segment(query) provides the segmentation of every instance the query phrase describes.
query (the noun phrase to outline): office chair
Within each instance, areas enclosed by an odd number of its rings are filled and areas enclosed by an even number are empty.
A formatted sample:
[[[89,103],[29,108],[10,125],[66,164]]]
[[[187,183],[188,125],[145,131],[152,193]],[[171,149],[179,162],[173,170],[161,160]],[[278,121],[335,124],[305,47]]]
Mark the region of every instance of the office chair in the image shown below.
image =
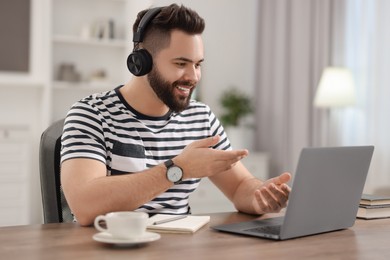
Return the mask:
[[[44,218],[44,223],[52,223],[71,222],[74,220],[61,188],[60,177],[60,160],[61,140],[62,130],[63,132],[64,119],[55,122],[44,131],[41,136],[39,155],[40,178]]]

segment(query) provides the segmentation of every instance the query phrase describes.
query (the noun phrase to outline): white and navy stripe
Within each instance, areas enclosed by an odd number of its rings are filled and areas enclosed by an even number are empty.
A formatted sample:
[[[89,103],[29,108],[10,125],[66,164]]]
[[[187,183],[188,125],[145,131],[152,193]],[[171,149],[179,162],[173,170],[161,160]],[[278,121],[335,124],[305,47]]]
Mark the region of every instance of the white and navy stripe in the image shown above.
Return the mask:
[[[128,105],[122,96],[118,87],[114,90],[89,96],[73,105],[66,118],[62,139],[61,162],[74,158],[89,158],[99,160],[107,165],[107,175],[127,174],[141,171],[152,167],[176,156],[191,142],[211,136],[222,135],[222,140],[213,148],[226,150],[231,149],[223,128],[208,106],[192,100],[187,109],[180,113],[168,113],[161,117],[149,117],[138,112]],[[188,201],[189,196],[199,185],[200,179],[189,179],[181,182],[138,209],[150,213],[186,214],[190,212]]]

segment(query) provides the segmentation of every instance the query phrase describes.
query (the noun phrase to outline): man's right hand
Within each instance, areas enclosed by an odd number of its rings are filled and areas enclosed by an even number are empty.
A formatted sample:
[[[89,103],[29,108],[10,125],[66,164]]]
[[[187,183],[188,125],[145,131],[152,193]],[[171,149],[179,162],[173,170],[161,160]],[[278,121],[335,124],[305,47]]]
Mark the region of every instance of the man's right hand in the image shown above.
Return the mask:
[[[204,139],[195,141],[185,147],[181,154],[173,158],[174,163],[183,169],[184,174],[183,179],[208,177],[221,172],[231,169],[235,164],[237,162],[248,155],[248,151],[244,149],[242,150],[228,150],[230,151],[212,149],[212,146],[216,145],[220,140],[220,136],[214,136]]]

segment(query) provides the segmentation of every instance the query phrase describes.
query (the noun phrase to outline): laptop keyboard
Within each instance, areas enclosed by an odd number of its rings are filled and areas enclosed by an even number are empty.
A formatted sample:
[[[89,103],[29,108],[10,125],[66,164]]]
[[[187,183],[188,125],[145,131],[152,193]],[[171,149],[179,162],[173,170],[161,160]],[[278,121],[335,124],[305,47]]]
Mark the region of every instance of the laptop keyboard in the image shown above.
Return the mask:
[[[270,234],[279,235],[281,227],[281,225],[275,225],[273,226],[262,226],[245,230],[245,231],[250,232],[259,233],[263,233]]]

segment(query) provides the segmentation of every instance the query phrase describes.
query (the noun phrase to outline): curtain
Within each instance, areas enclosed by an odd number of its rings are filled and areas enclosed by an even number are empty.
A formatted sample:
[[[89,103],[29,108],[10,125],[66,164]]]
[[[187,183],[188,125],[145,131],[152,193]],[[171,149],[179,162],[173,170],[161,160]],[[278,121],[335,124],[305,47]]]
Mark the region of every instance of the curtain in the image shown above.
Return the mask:
[[[321,119],[324,115],[323,111],[317,111],[313,106],[313,97],[323,68],[330,63],[330,50],[332,39],[331,29],[332,23],[332,0],[260,0],[259,5],[259,22],[257,64],[257,83],[255,93],[256,100],[255,131],[255,150],[264,151],[270,153],[270,177],[277,175],[284,171],[294,172],[301,148],[309,146],[318,145],[318,141],[322,135]]]
[[[356,85],[358,98],[357,105],[344,111],[332,111],[330,123],[337,125],[337,129],[332,135],[333,143],[343,145],[360,145],[371,144],[375,146],[375,150],[365,188],[365,192],[372,193],[385,193],[390,194],[390,112],[390,74],[388,70],[390,66],[390,31],[387,27],[390,22],[390,1],[384,0],[347,0],[345,14],[345,39],[336,39],[344,44],[344,52],[334,59],[338,58],[353,71]]]

